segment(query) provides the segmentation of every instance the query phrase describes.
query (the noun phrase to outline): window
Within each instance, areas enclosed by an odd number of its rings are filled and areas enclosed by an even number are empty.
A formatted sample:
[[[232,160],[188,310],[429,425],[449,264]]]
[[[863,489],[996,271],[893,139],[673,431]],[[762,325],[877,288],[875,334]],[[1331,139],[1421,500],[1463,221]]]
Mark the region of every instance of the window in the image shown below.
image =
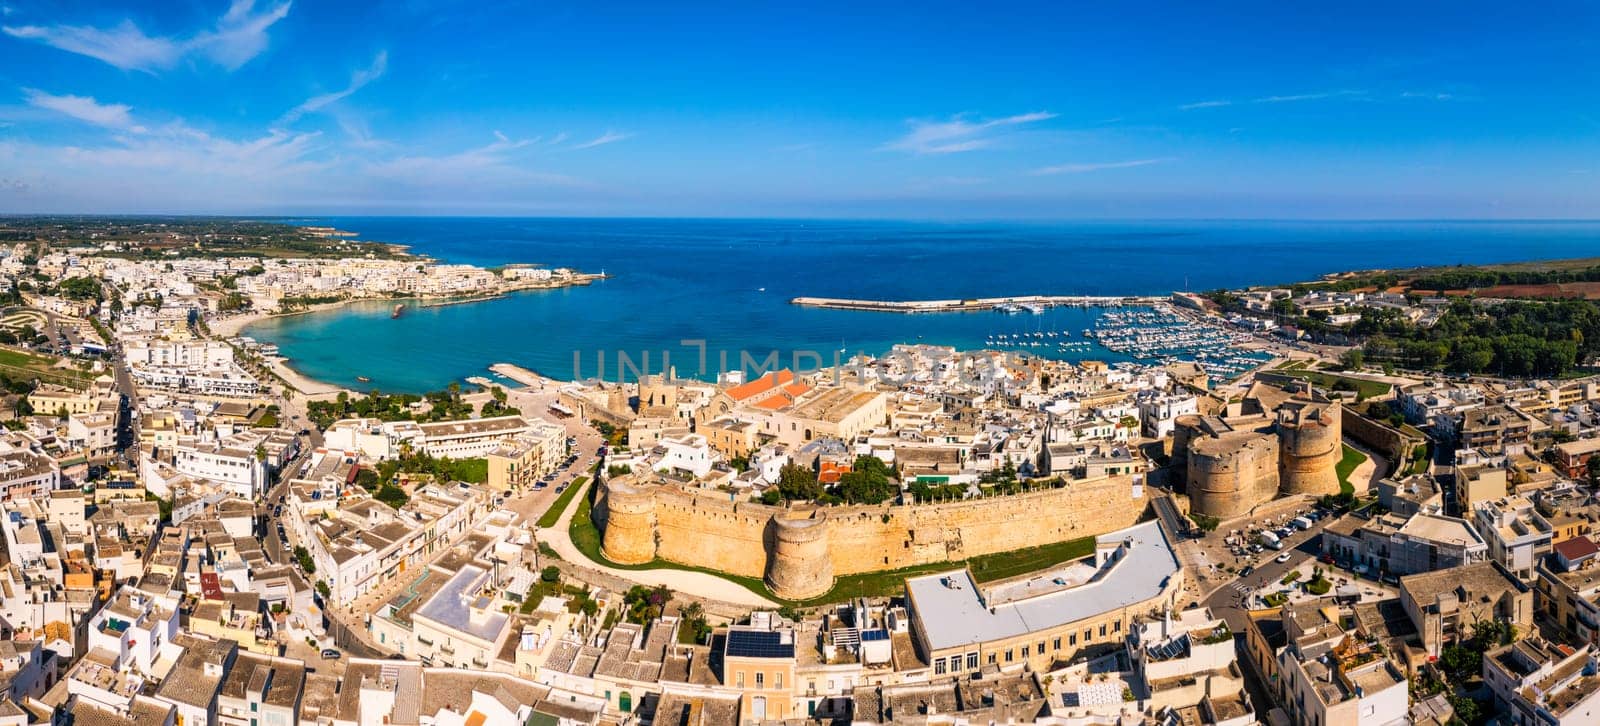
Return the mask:
[[[1121,633],[1121,623],[1120,619],[1113,621],[1112,631],[1116,633]]]
[[[1107,627],[1105,624],[1101,624],[1099,628],[1099,633],[1100,637],[1105,637],[1107,634]]]
[[[1005,661],[1009,663],[1014,660],[1014,652],[1012,649],[1008,649],[1005,653]]]
[[[743,688],[745,684],[745,674],[742,672],[738,672],[736,675],[736,687]]]
[[[992,665],[996,663],[996,654],[990,653],[987,657],[987,663]]]
[[[972,652],[967,654],[966,658],[967,660],[967,670],[976,670],[978,667],[978,652]]]
[[[934,671],[935,675],[944,675],[946,672],[946,662],[944,658],[938,658],[934,660]]]
[[[1062,646],[1062,641],[1060,637],[1053,638],[1053,650],[1060,651]]]
[[[780,670],[780,672],[775,673],[774,686],[777,689],[782,689],[784,685],[783,678],[783,674]]]
[[[1091,642],[1093,635],[1091,629],[1085,629],[1083,632],[1083,639],[1085,643]]]
[[[763,672],[757,672],[755,675],[755,682],[756,688],[761,689],[765,688],[765,680]]]
[[[1076,646],[1078,638],[1077,634],[1069,634],[1069,645]]]
[[[1042,654],[1045,652],[1045,642],[1041,640],[1038,642],[1036,650],[1037,653]]]
[[[1030,646],[1024,645],[1021,649],[1021,657],[1025,659],[1029,657],[1030,651]]]

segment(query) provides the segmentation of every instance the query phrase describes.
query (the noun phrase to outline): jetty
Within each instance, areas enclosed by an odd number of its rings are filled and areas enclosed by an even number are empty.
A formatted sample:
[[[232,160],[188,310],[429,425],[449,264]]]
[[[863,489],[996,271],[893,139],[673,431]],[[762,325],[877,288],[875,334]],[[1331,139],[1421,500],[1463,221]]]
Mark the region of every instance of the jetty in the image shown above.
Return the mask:
[[[549,379],[523,367],[508,363],[497,363],[489,366],[489,370],[495,373],[529,388],[542,388],[547,384],[557,384],[561,382]]]
[[[901,313],[1039,310],[1051,307],[1146,307],[1168,301],[1168,296],[1070,296],[1028,295],[1004,297],[911,301],[887,301],[810,297],[797,297],[790,300],[791,304],[805,307]]]

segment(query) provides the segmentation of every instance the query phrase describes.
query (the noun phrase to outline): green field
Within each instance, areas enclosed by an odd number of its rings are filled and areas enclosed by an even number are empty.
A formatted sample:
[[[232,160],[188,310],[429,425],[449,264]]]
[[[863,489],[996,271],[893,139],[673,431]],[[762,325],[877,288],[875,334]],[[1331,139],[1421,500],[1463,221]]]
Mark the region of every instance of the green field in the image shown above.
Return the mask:
[[[1335,384],[1342,381],[1352,385],[1361,399],[1370,399],[1387,395],[1392,389],[1391,384],[1316,371],[1284,368],[1271,371],[1272,373],[1306,380],[1316,386],[1332,391]]]
[[[1368,459],[1366,455],[1348,445],[1343,445],[1343,456],[1336,466],[1336,471],[1340,484],[1340,494],[1354,494],[1354,486],[1349,480],[1349,476],[1354,470]]]
[[[573,480],[566,490],[562,492],[537,521],[537,526],[541,528],[553,527],[557,522],[575,495],[584,488],[588,481],[589,476],[579,476]]]
[[[6,347],[0,347],[0,372],[13,379],[37,377],[47,382],[79,388],[87,386],[95,377],[90,373],[76,368],[58,368],[54,365],[61,359]]]
[[[773,595],[761,578],[734,575],[708,568],[680,564],[659,559],[641,565],[623,565],[608,561],[601,552],[601,534],[592,522],[589,498],[583,497],[569,525],[569,536],[577,549],[591,561],[613,568],[630,570],[675,569],[705,573],[732,581],[762,596],[787,605],[807,606],[838,602],[859,597],[882,597],[903,593],[905,578],[960,568],[964,565],[971,569],[974,578],[981,583],[1014,577],[1087,556],[1094,551],[1094,537],[1085,537],[1058,543],[976,557],[964,562],[940,562],[888,571],[839,576],[827,594],[805,601],[788,601]]]

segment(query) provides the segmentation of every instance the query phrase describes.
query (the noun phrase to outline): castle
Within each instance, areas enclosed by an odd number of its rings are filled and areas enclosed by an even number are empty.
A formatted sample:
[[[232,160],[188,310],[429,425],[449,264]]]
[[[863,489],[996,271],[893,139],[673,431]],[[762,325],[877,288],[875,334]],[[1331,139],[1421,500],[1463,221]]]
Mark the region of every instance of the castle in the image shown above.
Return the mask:
[[[1010,495],[917,505],[773,506],[731,499],[728,493],[637,474],[614,476],[596,489],[593,517],[602,531],[602,552],[607,559],[620,564],[641,564],[658,559],[696,566],[712,566],[729,574],[762,578],[774,595],[787,600],[808,600],[830,591],[836,576],[948,562],[1086,537],[1132,526],[1145,512],[1146,496],[1140,477],[1120,476],[1074,481],[1061,486]]]
[[[1246,515],[1257,506],[1281,494],[1336,494],[1340,489],[1335,467],[1342,457],[1341,406],[1305,383],[1296,383],[1285,389],[1257,382],[1242,399],[1217,415],[1186,415],[1176,419],[1172,449],[1172,473],[1186,488],[1192,512],[1225,520]]]

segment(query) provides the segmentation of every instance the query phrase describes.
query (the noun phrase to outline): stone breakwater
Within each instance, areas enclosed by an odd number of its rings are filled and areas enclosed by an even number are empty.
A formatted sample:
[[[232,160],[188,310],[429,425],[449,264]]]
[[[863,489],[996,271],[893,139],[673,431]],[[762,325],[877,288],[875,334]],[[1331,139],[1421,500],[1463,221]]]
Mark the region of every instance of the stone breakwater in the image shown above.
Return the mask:
[[[801,601],[825,594],[838,576],[965,560],[979,556],[1051,544],[1121,529],[1138,522],[1146,509],[1146,490],[1132,477],[1120,476],[1073,482],[1062,487],[1002,496],[918,505],[870,505],[774,507],[745,501],[730,501],[726,492],[630,482],[628,477],[618,477],[597,488],[594,517],[601,530],[604,556],[621,564],[638,564],[659,559],[690,565],[714,563],[717,569],[736,575],[762,578],[777,597]]]
[[[1007,306],[1074,307],[1111,307],[1148,306],[1171,299],[1164,296],[1065,296],[1029,295],[1006,297],[910,301],[884,301],[814,297],[795,297],[790,300],[790,304],[805,307],[901,313],[987,311]]]

